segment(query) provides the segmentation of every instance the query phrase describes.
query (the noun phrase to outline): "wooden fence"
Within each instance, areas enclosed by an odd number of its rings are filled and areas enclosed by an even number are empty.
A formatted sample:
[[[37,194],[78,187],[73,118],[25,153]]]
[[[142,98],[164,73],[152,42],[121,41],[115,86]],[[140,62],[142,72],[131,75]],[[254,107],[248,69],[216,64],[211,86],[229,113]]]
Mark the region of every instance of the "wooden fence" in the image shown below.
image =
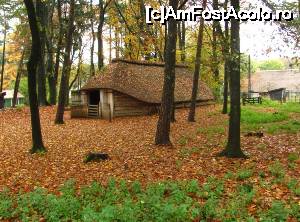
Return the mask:
[[[300,102],[300,91],[291,91],[287,90],[286,93],[286,100],[290,102]]]

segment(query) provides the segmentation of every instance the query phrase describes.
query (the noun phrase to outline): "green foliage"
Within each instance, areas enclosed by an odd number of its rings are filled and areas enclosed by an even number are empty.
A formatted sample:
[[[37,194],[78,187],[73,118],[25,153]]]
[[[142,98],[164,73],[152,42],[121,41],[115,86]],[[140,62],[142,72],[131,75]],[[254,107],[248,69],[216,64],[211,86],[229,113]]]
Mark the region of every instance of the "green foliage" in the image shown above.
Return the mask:
[[[207,181],[203,186],[203,188],[200,193],[200,196],[207,199],[214,198],[218,198],[223,194],[224,188],[224,182],[215,178],[216,177],[209,177]]]
[[[287,185],[288,187],[291,191],[293,193],[297,196],[300,196],[300,182],[295,179],[291,179],[288,183]]]
[[[285,67],[285,65],[283,61],[279,59],[270,59],[272,60],[267,60],[259,63],[258,68],[262,70],[283,70]]]
[[[189,138],[187,136],[183,136],[179,139],[178,143],[182,146],[189,144],[188,143]]]
[[[285,177],[285,170],[283,165],[278,161],[275,162],[271,165],[269,166],[269,170],[273,177],[274,176],[276,179],[281,180]]]
[[[292,203],[291,206],[291,213],[290,211],[291,216],[292,216],[298,220],[296,221],[300,221],[300,205],[297,203]]]
[[[244,79],[248,77],[249,67],[249,56],[245,54],[241,54],[241,60],[240,64],[241,70],[241,79]],[[255,61],[251,60],[251,73],[255,73],[257,69],[257,65]]]
[[[286,221],[290,213],[289,209],[286,208],[284,203],[280,201],[276,201],[274,202],[273,202],[271,207],[266,213],[262,213],[261,216],[261,221],[269,222],[278,221]]]
[[[225,221],[232,221],[238,218],[241,220],[246,221],[253,221],[249,214],[247,210],[247,206],[251,203],[254,197],[256,192],[255,191],[252,184],[247,184],[247,183],[241,185],[237,187],[237,191],[233,194],[233,198],[226,203],[226,207],[222,211],[222,218],[226,218]]]
[[[13,203],[12,198],[9,193],[8,190],[4,190],[4,191],[0,193],[0,220],[3,219],[7,219],[12,217],[13,207]]]
[[[0,219],[6,219],[17,218],[23,221],[37,221],[42,217],[49,221],[132,221],[191,221],[200,215],[200,205],[188,195],[196,195],[200,188],[197,181],[183,182],[185,183],[166,182],[149,185],[146,189],[142,189],[140,182],[135,182],[129,185],[124,181],[117,182],[111,179],[106,188],[95,182],[88,186],[82,188],[79,193],[76,191],[74,181],[68,181],[65,185],[60,188],[60,195],[49,194],[46,190],[40,188],[28,193],[21,193],[15,196],[10,195],[7,191],[0,193]]]
[[[237,174],[237,178],[240,180],[244,180],[253,176],[253,171],[250,169],[242,169],[238,171]]]
[[[31,192],[26,193],[22,192],[18,194],[11,194],[7,190],[0,193],[0,220],[39,221],[41,217],[48,221],[108,221],[125,221],[169,221],[173,222],[184,221],[254,221],[254,215],[250,215],[248,211],[248,207],[253,201],[257,193],[253,184],[247,182],[241,183],[230,193],[224,194],[224,181],[210,176],[204,184],[200,187],[197,180],[185,181],[169,181],[151,184],[144,188],[138,181],[129,184],[124,181],[116,182],[113,178],[108,182],[107,186],[103,186],[95,182],[78,190],[74,181],[67,181],[59,190],[61,194],[57,195],[49,193],[46,189],[38,188]],[[285,221],[289,215],[299,219],[299,205],[293,202],[289,203],[278,202],[274,202],[269,210],[259,209],[258,211],[261,221]],[[291,180],[288,186],[292,189],[298,186],[296,180]],[[205,200],[205,202],[199,203],[199,199]]]
[[[288,160],[290,163],[294,163],[296,161],[300,158],[298,153],[290,153],[288,156]]]
[[[27,77],[23,77],[25,78],[21,78],[19,87],[19,91],[25,98],[25,104],[28,104],[29,100],[28,88],[28,84]]]

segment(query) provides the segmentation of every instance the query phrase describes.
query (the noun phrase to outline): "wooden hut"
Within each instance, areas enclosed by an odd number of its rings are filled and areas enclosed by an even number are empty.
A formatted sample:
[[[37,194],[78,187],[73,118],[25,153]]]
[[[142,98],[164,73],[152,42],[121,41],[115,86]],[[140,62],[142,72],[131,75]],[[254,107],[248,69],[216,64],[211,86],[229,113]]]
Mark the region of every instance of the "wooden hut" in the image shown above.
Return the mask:
[[[285,102],[286,100],[286,88],[281,88],[277,89],[271,90],[267,93],[269,93],[271,100],[276,100],[281,102]]]
[[[160,106],[164,80],[164,64],[144,61],[134,61],[121,59],[117,59],[107,66],[105,70],[98,75],[90,79],[84,87],[80,91],[72,93],[72,98],[71,117],[92,117],[108,119],[115,117],[125,116],[146,115],[154,114],[158,112]],[[175,101],[176,108],[188,107],[190,103],[193,78],[193,73],[189,70],[187,66],[181,65],[176,65],[176,72]],[[213,93],[205,83],[199,81],[199,91],[197,97],[197,105],[210,103],[214,100]]]

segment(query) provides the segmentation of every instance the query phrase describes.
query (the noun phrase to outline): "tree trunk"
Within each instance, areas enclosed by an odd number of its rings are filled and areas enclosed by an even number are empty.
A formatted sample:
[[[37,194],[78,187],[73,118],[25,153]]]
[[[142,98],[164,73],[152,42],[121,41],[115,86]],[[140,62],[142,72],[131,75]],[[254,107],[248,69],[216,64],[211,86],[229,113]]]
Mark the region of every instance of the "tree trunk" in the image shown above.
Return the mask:
[[[171,145],[170,136],[170,127],[172,106],[174,98],[175,75],[176,57],[176,51],[177,29],[177,22],[172,18],[167,22],[169,23],[168,32],[168,39],[166,48],[165,59],[165,68],[164,72],[165,74],[163,90],[162,101],[159,118],[157,126],[156,137],[155,141],[156,145]],[[170,0],[169,3],[176,13],[178,5],[178,0]]]
[[[168,23],[165,24],[165,28],[164,32],[165,30],[165,34],[164,49],[164,62],[166,59],[166,52],[167,48],[168,34]]]
[[[79,50],[78,61],[76,75],[75,77],[69,86],[69,89],[71,89],[75,83],[76,81],[77,79],[78,81],[81,73],[82,59],[82,58],[84,47],[82,47],[82,38],[80,38]]]
[[[112,60],[112,27],[110,24],[109,29],[109,62],[113,61]]]
[[[54,63],[52,54],[50,53],[48,53],[47,71],[48,76],[49,94],[49,100],[51,105],[56,105],[56,100],[57,94],[56,83],[53,71],[53,67]]]
[[[91,52],[90,59],[90,76],[94,76],[95,74],[94,56],[95,39],[94,22],[94,16],[93,1],[91,0],[90,3],[91,17],[90,19],[91,23],[92,39],[91,49],[90,54]]]
[[[55,105],[56,103],[57,92],[56,87],[56,81],[54,71],[54,61],[53,54],[54,50],[53,43],[53,17],[55,4],[55,0],[52,0],[51,4],[49,8],[50,9],[49,18],[49,36],[48,34],[46,39],[47,53],[47,72],[46,70],[48,80],[49,90],[49,101],[51,105]]]
[[[70,61],[70,56],[72,45],[74,25],[74,23],[75,0],[71,0],[70,3],[69,22],[68,26],[68,30],[66,42],[66,48],[64,58],[64,62],[62,72],[61,82],[60,86],[59,97],[58,105],[55,122],[57,124],[63,124],[64,122],[64,116],[65,106],[68,94],[69,80],[71,62]]]
[[[99,16],[98,33],[97,32],[98,40],[98,70],[101,70],[103,68],[104,64],[103,46],[103,33],[104,19],[104,15],[105,13],[103,0],[99,0]]]
[[[201,72],[201,58],[203,42],[204,21],[204,20],[201,16],[199,29],[197,43],[197,48],[195,60],[195,67],[193,81],[192,95],[191,100],[191,104],[188,119],[189,122],[195,122],[195,117],[197,98],[199,81],[199,77]],[[204,10],[206,9],[207,1],[208,0],[203,0],[202,6]]]
[[[222,114],[227,114],[228,112],[228,87],[230,67],[230,62],[227,58],[225,61],[224,68],[224,84],[223,101],[223,107]]]
[[[223,102],[223,108],[222,112],[223,114],[227,114],[228,112],[228,89],[230,70],[230,57],[229,38],[229,22],[227,21],[225,21],[225,39],[226,41],[224,47],[224,54],[225,58],[224,71],[224,83]],[[226,0],[225,3],[225,8],[227,11],[228,0]]]
[[[115,30],[115,52],[116,54],[115,55],[117,60],[120,56],[120,41],[119,32],[119,28],[116,27]]]
[[[37,20],[34,5],[32,0],[24,0],[25,5],[27,10],[28,18],[29,23],[31,32],[32,40],[31,54],[29,60],[27,64],[28,78],[28,85],[29,99],[31,115],[32,139],[32,148],[30,151],[31,153],[44,152],[46,151],[43,142],[42,138],[40,120],[38,100],[36,90],[36,84],[37,66],[39,61],[41,57],[41,48],[40,37]]]
[[[46,35],[46,30],[47,10],[46,3],[41,1],[42,0],[37,0],[36,3],[36,13],[40,30],[41,51],[41,57],[39,61],[38,68],[38,79],[37,77],[38,83],[38,94],[39,106],[43,106],[47,105],[46,84],[46,78],[45,59],[45,55]]]
[[[180,22],[182,23],[178,23],[179,30],[178,30],[179,46],[181,58],[181,62],[184,63],[186,58],[185,51],[185,44],[186,34],[185,21]]]
[[[71,83],[68,88],[71,89],[80,75],[81,73],[81,71],[82,61],[83,63],[82,59],[84,48],[82,45],[82,37],[79,37],[78,55],[78,59],[77,68],[76,75],[74,79]]]
[[[230,68],[231,66],[230,75],[230,108],[229,131],[227,147],[220,154],[220,156],[224,156],[234,158],[246,158],[245,154],[241,151],[240,136],[240,119],[241,115],[240,96],[240,21],[233,19],[231,21],[231,57]],[[238,13],[240,8],[240,4],[239,0],[231,0],[231,4]]]
[[[6,46],[7,30],[7,24],[5,14],[4,16],[4,34],[3,43],[2,58],[1,76],[0,91],[1,93],[3,90],[4,76],[5,60]]]
[[[213,33],[212,38],[213,36],[212,45],[212,61],[213,71],[214,77],[216,82],[219,83],[219,65],[217,49],[217,26],[217,21],[213,21]],[[213,10],[218,10],[218,0],[213,0]]]
[[[63,31],[63,27],[64,23],[62,17],[62,4],[61,0],[57,0],[57,9],[59,24],[59,33],[57,45],[56,54],[55,63],[54,72],[54,76],[56,84],[57,85],[58,78],[59,72],[60,60],[61,52],[63,44],[63,35],[64,35]]]
[[[14,89],[14,92],[12,102],[12,106],[14,109],[17,104],[17,96],[18,94],[20,81],[22,73],[23,64],[24,60],[25,52],[26,49],[23,49],[23,50],[20,61],[19,62],[17,73]]]
[[[171,109],[171,115],[170,119],[171,117],[171,122],[174,123],[176,122],[175,112],[176,108],[175,99],[175,94],[174,94],[176,82],[176,73],[174,79],[174,80],[172,88],[174,89],[172,93]]]

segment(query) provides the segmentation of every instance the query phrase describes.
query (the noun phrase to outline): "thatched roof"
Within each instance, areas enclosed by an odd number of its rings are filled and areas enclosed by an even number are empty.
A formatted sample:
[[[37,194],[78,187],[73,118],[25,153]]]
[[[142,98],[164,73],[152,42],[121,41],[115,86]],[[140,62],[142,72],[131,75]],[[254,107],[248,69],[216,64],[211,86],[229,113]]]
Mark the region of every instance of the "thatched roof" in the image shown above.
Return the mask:
[[[87,91],[97,89],[112,89],[131,96],[139,100],[149,103],[160,103],[161,99],[164,80],[164,63],[156,63],[144,61],[133,61],[121,59],[113,60],[111,64],[100,74],[90,79],[82,89],[83,91]],[[176,65],[176,76],[175,99],[176,102],[181,102],[190,101],[192,88],[193,76],[192,72],[188,70],[187,66],[183,65]],[[198,100],[204,101],[213,100],[214,98],[212,92],[206,84],[200,81],[199,85]]]

